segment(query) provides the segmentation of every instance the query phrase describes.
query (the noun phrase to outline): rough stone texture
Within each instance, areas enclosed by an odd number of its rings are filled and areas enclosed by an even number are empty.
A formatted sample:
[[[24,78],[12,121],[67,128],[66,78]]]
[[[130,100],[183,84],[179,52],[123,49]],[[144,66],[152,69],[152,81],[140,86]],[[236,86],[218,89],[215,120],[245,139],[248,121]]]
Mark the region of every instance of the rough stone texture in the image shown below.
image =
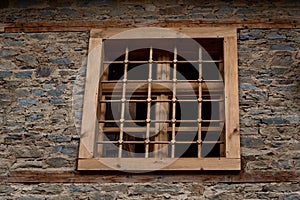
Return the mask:
[[[0,33],[0,175],[8,175],[11,171],[30,170],[54,171],[75,170],[78,150],[81,115],[89,34],[84,32],[47,33]],[[241,147],[244,171],[249,172],[253,170],[300,170],[300,67],[300,29],[241,29],[238,34],[238,41]],[[209,1],[175,1],[119,1],[105,0],[77,1],[65,0],[57,1],[35,0],[26,1],[18,0],[11,1],[1,0],[0,5],[1,16],[0,22],[66,21],[87,20],[119,22],[125,20],[133,24],[147,23],[148,21],[186,19],[190,20],[227,18],[242,19],[265,19],[272,16],[280,18],[300,18],[299,1],[283,1],[278,0],[266,3],[262,1],[233,1],[229,0]],[[208,183],[159,183],[73,184],[24,184],[0,183],[0,199],[152,199],[285,199],[290,200],[300,199],[299,183],[246,183],[242,184]]]
[[[72,1],[66,0],[58,1],[38,0],[26,1],[19,0],[15,1],[9,1],[9,3],[1,3],[0,8],[2,11],[2,18],[0,18],[0,22],[27,21],[80,21],[84,20],[101,21],[110,21],[127,20],[136,23],[142,23],[149,20],[182,19],[226,19],[230,18],[241,19],[254,19],[252,18],[264,19],[273,16],[280,18],[299,17],[299,1],[276,0],[271,2],[259,1],[248,1],[242,0],[238,1],[226,0],[206,0],[196,1],[192,0],[164,1],[148,1],[150,0],[137,1],[125,0],[127,1],[111,0],[102,0],[82,1],[78,0]],[[279,34],[275,36],[272,32],[269,36],[270,39],[284,39],[286,36]],[[17,43],[9,43],[16,45],[23,45],[19,42]],[[3,1],[7,2],[8,0]]]
[[[50,199],[110,199],[167,199],[207,199],[211,200],[220,199],[268,199],[297,200],[300,198],[299,185],[296,183],[279,183],[227,184],[217,184],[213,183],[209,184],[199,183],[191,183],[187,184],[181,183],[172,183],[168,184],[158,183],[145,184],[139,183],[122,183],[118,184],[31,184],[27,185],[19,184],[0,184],[0,198],[2,197],[6,198],[5,194],[12,194],[6,199],[43,199],[41,200]]]

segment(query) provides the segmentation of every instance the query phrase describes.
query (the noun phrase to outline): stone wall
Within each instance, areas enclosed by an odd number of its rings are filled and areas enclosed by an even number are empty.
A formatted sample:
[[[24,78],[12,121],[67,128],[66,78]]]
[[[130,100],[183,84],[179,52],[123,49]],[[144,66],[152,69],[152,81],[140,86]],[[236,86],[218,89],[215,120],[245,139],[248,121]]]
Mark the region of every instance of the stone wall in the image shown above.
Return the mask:
[[[0,177],[21,171],[41,171],[46,172],[75,171],[78,151],[81,111],[89,32],[49,32],[45,33],[0,33]],[[238,34],[239,84],[240,102],[242,167],[245,172],[269,170],[275,171],[290,170],[300,170],[300,64],[300,29],[239,29]],[[199,19],[204,18],[264,18],[276,15],[284,18],[299,17],[299,3],[295,1],[273,1],[268,3],[248,1],[233,2],[229,0],[217,1],[179,1],[175,4],[170,1],[109,1],[49,1],[37,0],[25,1],[17,0],[11,1],[5,0],[0,2],[2,22],[33,21],[107,20],[112,21],[131,20],[133,24],[151,20]],[[299,183],[286,182],[278,183],[211,183],[179,182],[158,183],[113,183],[93,184],[71,183],[48,183],[30,184],[0,183],[0,199],[128,199],[152,198],[163,199],[287,199],[300,199]]]

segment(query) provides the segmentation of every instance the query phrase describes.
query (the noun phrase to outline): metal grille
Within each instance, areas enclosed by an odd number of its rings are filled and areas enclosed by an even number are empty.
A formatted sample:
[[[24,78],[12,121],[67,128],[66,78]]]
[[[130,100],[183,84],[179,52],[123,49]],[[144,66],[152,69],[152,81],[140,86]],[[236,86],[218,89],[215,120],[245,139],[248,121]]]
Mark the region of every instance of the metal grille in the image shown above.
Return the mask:
[[[104,46],[103,73],[100,82],[98,113],[99,131],[96,138],[96,157],[142,157],[146,158],[153,157],[161,158],[166,157],[172,158],[181,157],[225,157],[224,116],[223,65],[223,48],[221,39],[198,40],[199,45],[197,49],[193,47],[190,48],[175,41],[170,41],[167,45],[170,50],[166,51],[152,47],[151,43],[160,41],[150,41],[145,40],[149,47],[141,49],[131,49],[132,40],[124,41],[114,41],[114,48],[118,47],[119,57],[110,61],[112,47]],[[215,46],[204,50],[201,41],[205,42],[205,47],[210,44]],[[180,52],[185,54],[191,50],[191,56],[183,57]],[[214,45],[217,41],[218,45]]]

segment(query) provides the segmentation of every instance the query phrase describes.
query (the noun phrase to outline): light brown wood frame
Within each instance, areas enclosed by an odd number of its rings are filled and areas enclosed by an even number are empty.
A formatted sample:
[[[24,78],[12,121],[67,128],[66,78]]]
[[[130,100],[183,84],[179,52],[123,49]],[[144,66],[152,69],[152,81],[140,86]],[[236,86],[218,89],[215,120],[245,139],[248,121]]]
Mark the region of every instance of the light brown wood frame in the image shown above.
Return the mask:
[[[214,28],[173,28],[171,29],[182,33],[192,38],[224,38],[224,68],[225,90],[225,157],[217,158],[94,158],[95,148],[95,138],[98,125],[97,118],[98,90],[101,71],[102,40],[112,36],[123,31],[129,30],[129,28],[120,28],[92,29],[90,33],[89,50],[83,110],[80,145],[77,170],[111,170],[134,171],[153,170],[158,169],[163,171],[168,170],[241,170],[240,145],[239,116],[238,85],[237,43],[237,32],[236,28],[226,27],[216,27]],[[145,34],[151,38],[168,38],[163,33],[157,32],[153,29],[154,33],[151,33],[131,35],[130,38],[145,38]],[[175,38],[179,36],[175,34],[170,36]],[[172,163],[166,166],[165,163]]]

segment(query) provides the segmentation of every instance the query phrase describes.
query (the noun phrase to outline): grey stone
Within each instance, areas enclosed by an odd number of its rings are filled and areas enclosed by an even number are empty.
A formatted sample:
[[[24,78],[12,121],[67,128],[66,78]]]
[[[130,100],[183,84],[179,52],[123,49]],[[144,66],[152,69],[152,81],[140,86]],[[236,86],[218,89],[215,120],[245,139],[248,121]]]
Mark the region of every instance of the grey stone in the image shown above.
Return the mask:
[[[0,70],[12,70],[17,68],[16,64],[11,61],[4,60],[0,60]]]
[[[35,89],[31,91],[33,92],[32,93],[36,96],[41,96],[45,93],[44,92],[43,90]]]
[[[37,186],[32,188],[32,190],[30,190],[30,193],[35,194],[41,194],[45,195],[45,194],[49,195],[60,194],[63,190],[63,188],[59,185],[39,185]]]
[[[69,136],[52,136],[51,134],[50,139],[56,142],[69,142],[73,139]]]
[[[8,49],[3,49],[1,50],[0,51],[0,57],[3,58],[9,58],[18,54],[18,52],[14,50]]]
[[[94,199],[109,200],[113,200],[117,199],[117,195],[116,193],[104,194],[97,192],[96,192],[94,196]]]
[[[32,113],[30,114],[25,116],[25,121],[32,121],[32,122],[36,121],[40,121],[44,119],[44,114],[42,113]]]
[[[72,62],[68,59],[70,58],[65,57],[63,58],[58,58],[52,59],[48,59],[49,62],[59,65],[68,65]]]
[[[34,197],[30,196],[25,196],[27,197],[21,197],[17,199],[19,200],[45,200],[45,198]]]
[[[50,76],[53,71],[53,68],[48,66],[40,66],[36,68],[36,76],[39,77],[46,77]]]
[[[29,96],[30,92],[29,93],[28,89],[19,89],[19,88],[15,90],[15,94],[17,98],[25,97]]]
[[[16,73],[16,78],[29,78],[27,79],[31,78],[32,74],[32,71],[22,71],[24,72],[20,72]]]
[[[24,146],[20,147],[17,147],[13,149],[13,151],[16,157],[19,158],[37,158],[41,156],[41,152],[40,151],[37,147],[33,146]]]
[[[60,104],[65,103],[65,99],[50,99],[50,103],[53,104]]]
[[[61,13],[66,15],[73,16],[73,17],[78,15],[76,11],[76,10],[68,8],[63,8],[59,10]]]
[[[15,58],[19,61],[20,61],[28,63],[36,63],[36,58],[34,56],[26,54],[22,54],[24,55],[19,55]]]
[[[291,55],[287,54],[282,54],[284,55],[275,55],[277,56],[273,58],[271,62],[271,65],[274,66],[292,66],[290,65],[294,62]]]
[[[287,51],[296,51],[297,49],[292,45],[277,44],[274,44],[270,46],[270,50],[274,50]]]
[[[251,90],[258,90],[260,89],[255,86],[247,84],[241,84],[238,86],[242,89]]]
[[[89,192],[97,190],[96,189],[92,187],[89,187],[85,186],[87,187],[82,186],[72,185],[69,189],[70,192],[73,193],[78,192],[82,193]]]
[[[55,168],[59,168],[63,167],[67,164],[67,160],[66,159],[61,157],[56,157],[58,158],[51,158],[47,159],[46,163],[51,167]]]
[[[145,7],[145,11],[154,12],[156,10],[156,6],[155,6],[151,4],[146,4]]]
[[[48,91],[47,94],[50,96],[56,96],[54,97],[60,96],[64,93],[63,92],[61,89],[57,88],[56,89]]]
[[[272,40],[281,39],[286,39],[286,35],[282,34],[272,33],[268,35],[268,39]]]
[[[22,41],[5,41],[4,44],[4,46],[12,47],[13,46],[21,47],[25,46],[25,43]]]
[[[0,78],[8,78],[12,76],[12,72],[6,71],[2,72],[4,71],[0,72]]]
[[[42,161],[23,161],[25,162],[15,163],[12,167],[12,169],[25,168],[42,168],[44,165]]]
[[[5,138],[5,142],[10,142],[14,140],[22,140],[23,139],[22,135],[17,134],[19,135],[17,135],[13,134],[15,135],[11,134],[6,137]]]
[[[28,100],[24,99],[26,100],[19,100],[19,105],[22,106],[30,106],[36,104],[37,100],[33,99],[26,99]]]
[[[30,38],[40,40],[38,41],[43,40],[44,40],[48,38],[49,34],[47,33],[30,33],[28,34]]]
[[[16,190],[10,186],[2,185],[0,185],[0,195],[1,193],[5,194],[9,194],[14,192]]]
[[[53,152],[56,153],[60,153],[68,155],[73,157],[77,156],[78,145],[73,144],[69,144],[67,145],[58,145],[53,147]]]
[[[262,139],[250,137],[242,137],[241,140],[241,146],[244,147],[259,147],[264,145],[264,143]]]
[[[261,123],[268,124],[287,124],[288,122],[288,121],[282,118],[274,117],[276,118],[269,118],[261,119]]]

